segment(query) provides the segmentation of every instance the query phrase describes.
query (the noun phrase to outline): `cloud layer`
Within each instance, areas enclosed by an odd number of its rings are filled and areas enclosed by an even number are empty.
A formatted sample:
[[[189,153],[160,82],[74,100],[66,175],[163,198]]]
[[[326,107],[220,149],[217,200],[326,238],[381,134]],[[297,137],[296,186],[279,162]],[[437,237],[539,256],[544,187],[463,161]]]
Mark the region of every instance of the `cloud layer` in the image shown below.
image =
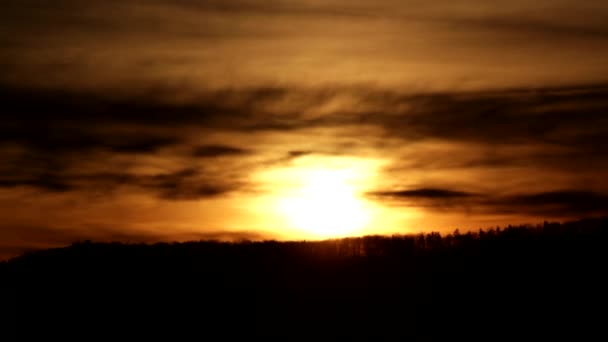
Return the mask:
[[[481,0],[424,2],[384,0],[376,1],[252,1],[166,0],[86,1],[57,0],[52,3],[36,0],[9,0],[3,4],[0,60],[1,78],[12,82],[76,88],[113,89],[122,91],[145,84],[184,85],[204,89],[231,86],[270,84],[305,85],[367,83],[437,89],[473,89],[533,86],[600,81],[607,70],[604,61],[608,55],[606,46],[608,5],[595,1],[582,3],[570,0],[504,1],[491,5]]]
[[[403,93],[379,88],[267,88],[218,91],[204,94],[188,102],[173,103],[167,94],[145,101],[137,96],[117,100],[108,96],[66,92],[49,94],[46,90],[5,89],[2,93],[7,115],[0,126],[5,160],[11,160],[4,167],[1,184],[5,187],[25,185],[61,191],[101,184],[108,186],[130,184],[145,189],[155,190],[164,197],[180,199],[220,195],[244,185],[238,179],[256,166],[243,161],[260,157],[286,161],[315,153],[366,154],[371,148],[375,154],[392,159],[390,171],[396,177],[407,170],[494,169],[524,168],[537,170],[530,177],[552,171],[569,175],[574,179],[589,176],[591,180],[597,171],[607,167],[605,136],[608,87],[600,84],[580,87],[511,90],[484,92]],[[366,143],[346,147],[337,143],[312,149],[281,149],[273,156],[265,149],[251,146],[251,142],[231,141],[225,137],[231,134],[242,134],[262,137],[274,134],[306,135],[317,129],[331,129],[345,136],[362,136]],[[128,159],[129,154],[179,160],[170,167],[173,171],[141,174],[110,170],[84,172],[80,164],[93,163],[103,157]],[[434,184],[420,184],[426,192],[402,192],[400,197],[426,197],[461,194],[465,192],[433,192]],[[414,145],[424,148],[437,144],[435,150],[420,152],[401,148]],[[225,138],[209,139],[203,137],[223,134]],[[593,184],[603,190],[606,184]]]

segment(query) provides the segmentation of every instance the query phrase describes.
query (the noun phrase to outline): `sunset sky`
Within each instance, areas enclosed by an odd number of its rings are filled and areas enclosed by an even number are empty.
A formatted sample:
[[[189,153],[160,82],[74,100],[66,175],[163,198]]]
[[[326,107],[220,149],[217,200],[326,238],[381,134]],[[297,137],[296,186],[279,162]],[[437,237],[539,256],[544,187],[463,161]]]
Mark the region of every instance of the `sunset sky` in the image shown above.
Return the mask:
[[[29,249],[61,246],[79,240],[144,242],[201,239],[316,239],[355,235],[479,229],[498,225],[556,221],[608,214],[608,1],[541,0],[425,0],[3,0],[0,9],[0,259]]]

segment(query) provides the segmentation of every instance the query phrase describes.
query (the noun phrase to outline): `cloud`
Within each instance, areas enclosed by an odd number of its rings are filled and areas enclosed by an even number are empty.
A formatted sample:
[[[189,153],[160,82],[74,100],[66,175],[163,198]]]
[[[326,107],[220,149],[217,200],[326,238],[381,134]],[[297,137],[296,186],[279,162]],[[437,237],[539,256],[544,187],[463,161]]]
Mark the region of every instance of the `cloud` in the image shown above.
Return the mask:
[[[0,127],[0,153],[6,162],[0,169],[0,187],[28,186],[55,192],[128,186],[149,191],[165,199],[191,199],[221,196],[246,187],[245,180],[255,166],[244,161],[253,156],[268,156],[269,152],[248,142],[247,148],[239,141],[217,139],[203,140],[206,135],[254,134],[266,137],[274,133],[295,134],[313,139],[315,130],[328,129],[337,137],[350,136],[370,142],[341,152],[357,156],[364,153],[391,158],[393,170],[399,173],[432,168],[501,169],[516,167],[532,167],[587,174],[593,179],[591,164],[601,168],[608,167],[608,144],[603,137],[608,135],[608,85],[598,84],[573,87],[524,89],[478,92],[411,92],[363,86],[303,88],[291,87],[265,87],[216,90],[175,98],[175,90],[158,88],[121,94],[96,93],[5,86],[0,88],[0,94],[6,112]],[[121,155],[135,155],[149,163],[154,158],[173,160],[180,167],[170,167],[171,171],[145,173],[100,169],[82,170],[82,165],[97,164],[103,159],[113,160]],[[424,186],[418,192],[410,190],[375,194],[387,198],[420,198],[443,197],[444,203],[453,201],[458,193],[445,192]],[[274,163],[286,162],[316,153],[332,153],[338,146],[314,146],[314,149],[290,149]],[[412,149],[406,154],[400,150],[403,146],[438,141],[447,146],[434,150]]]
[[[388,100],[388,106],[403,107],[402,112],[391,112],[389,107],[387,115],[379,115],[376,121],[385,128],[387,134],[407,139],[426,138],[435,138],[496,144],[523,143],[535,141],[553,143],[569,143],[585,137],[594,136],[605,127],[606,119],[603,114],[608,106],[606,99],[608,88],[604,85],[565,89],[525,89],[490,92],[434,93],[400,97],[396,96]]]
[[[266,166],[283,166],[288,165],[294,161],[298,159],[310,156],[317,155],[331,155],[332,153],[325,152],[312,150],[291,150],[286,153],[279,156],[280,157],[273,158],[263,163]]]
[[[0,92],[7,114],[0,126],[0,153],[7,162],[0,167],[0,187],[31,187],[51,192],[82,191],[146,190],[164,199],[173,200],[190,200],[222,196],[245,187],[245,179],[252,167],[241,159],[252,156],[255,150],[242,148],[230,143],[200,144],[201,136],[214,132],[252,132],[274,130],[289,126],[288,121],[297,126],[297,118],[273,118],[278,115],[263,110],[263,106],[269,102],[281,100],[288,89],[262,87],[250,90],[225,90],[209,92],[185,102],[174,102],[168,92],[123,95],[119,98],[102,94],[4,86]],[[183,165],[182,169],[166,172],[145,172],[122,170],[116,168],[158,169],[160,162],[163,168],[176,169],[176,165]],[[213,162],[207,159],[218,157],[235,157]],[[279,119],[287,123],[278,125]],[[138,158],[129,158],[125,155],[132,155]]]
[[[441,146],[436,148],[422,148],[396,152],[393,166],[399,171],[433,169],[484,169],[530,168],[530,173],[550,170],[588,174],[595,169],[608,167],[608,158],[603,151],[608,150],[608,142],[601,137],[608,135],[608,88],[601,84],[568,88],[522,89],[486,92],[437,93],[421,94],[412,96],[393,94],[386,96],[384,105],[378,104],[378,108],[371,117],[361,122],[382,129],[382,137],[396,149],[415,144],[422,146]]]
[[[204,170],[199,171],[194,169],[185,169],[174,172],[153,174],[149,175],[121,172],[100,172],[84,174],[63,173],[59,172],[52,174],[40,173],[24,170],[19,174],[6,174],[0,175],[0,188],[31,187],[51,192],[84,191],[110,193],[126,187],[136,190],[148,191],[160,198],[171,200],[194,200],[222,196],[235,191],[243,190],[248,187],[244,181],[234,179],[222,174],[205,174]]]
[[[456,211],[470,211],[471,205],[477,200],[478,194],[469,192],[438,188],[432,188],[420,188],[401,190],[391,190],[371,191],[366,194],[370,199],[394,206],[423,207],[435,211],[451,210]]]
[[[514,13],[510,15],[506,15],[492,14],[484,16],[437,17],[428,19],[437,23],[444,23],[453,30],[465,30],[472,33],[478,32],[494,34],[496,37],[508,35],[521,37],[520,41],[536,41],[540,43],[548,39],[566,39],[570,38],[583,39],[598,39],[603,40],[608,39],[608,27],[605,25],[598,25],[589,20],[585,21],[583,14],[578,18],[568,18],[571,20],[564,20],[563,17],[568,17],[567,13],[562,12],[562,17],[560,21],[556,16],[552,18],[542,15],[538,15],[535,17],[530,16],[525,13]],[[597,13],[586,13],[586,17],[594,17],[598,15]]]
[[[240,156],[245,155],[251,153],[249,150],[231,146],[227,145],[206,145],[202,146],[199,146],[194,149],[193,154],[195,157],[202,158],[208,158],[230,156]]]
[[[475,194],[466,192],[456,191],[444,189],[434,188],[420,188],[422,189],[402,190],[380,191],[371,192],[367,194],[377,197],[393,198],[410,199],[445,199],[462,198],[474,196]]]
[[[575,87],[518,89],[482,92],[409,92],[370,87],[301,88],[295,87],[264,87],[195,92],[191,89],[164,89],[140,90],[118,96],[101,92],[95,93],[61,90],[28,89],[5,86],[0,93],[6,115],[0,128],[4,142],[12,140],[34,146],[79,147],[88,148],[105,142],[105,148],[125,151],[143,149],[152,150],[178,142],[177,134],[170,134],[169,128],[192,127],[246,132],[267,131],[287,131],[318,127],[373,126],[383,129],[386,137],[403,139],[408,141],[432,138],[499,145],[536,142],[567,145],[580,144],[590,148],[602,144],[608,121],[604,114],[608,107],[608,84]],[[120,133],[98,128],[129,125],[150,128],[166,128],[162,135],[146,137],[145,131],[129,137],[127,132]],[[324,109],[322,115],[307,116],[342,97],[350,98],[330,110]],[[176,93],[189,94],[186,99],[174,99]]]
[[[287,156],[291,158],[297,158],[310,155],[315,153],[315,151],[309,150],[291,150],[293,151],[288,151]]]
[[[582,217],[590,215],[608,215],[608,194],[581,189],[558,190],[538,192],[509,194],[505,195],[491,192],[481,193],[475,193],[437,188],[418,188],[420,189],[381,191],[374,191],[367,194],[371,199],[396,205],[422,207],[433,210],[443,210],[447,208],[454,211],[472,212],[494,214],[525,215],[551,217]]]
[[[155,0],[156,3],[183,8],[188,10],[209,11],[237,14],[241,13],[258,14],[292,15],[299,16],[313,16],[317,17],[336,16],[357,17],[368,16],[363,9],[352,5],[352,3],[337,3],[330,1],[311,1],[303,2],[274,0],[276,1],[235,0],[230,1],[214,0],[179,0],[175,1],[161,0]]]
[[[0,180],[0,188],[9,188],[22,187],[24,186],[37,188],[52,192],[65,192],[74,190],[74,187],[65,180],[55,175],[49,174],[40,174],[33,177],[24,176],[12,177],[4,175]]]
[[[223,174],[215,178],[207,178],[196,170],[190,169],[186,169],[178,172],[166,174],[161,174],[145,177],[138,177],[134,180],[136,185],[156,192],[163,198],[173,200],[194,200],[202,198],[217,197],[240,189],[244,185],[224,179]]]
[[[76,125],[49,124],[44,127],[37,123],[0,126],[0,131],[4,133],[0,139],[0,143],[11,143],[18,144],[33,150],[50,154],[61,153],[78,153],[104,151],[129,154],[148,153],[154,153],[163,148],[179,144],[181,140],[168,134],[153,135],[144,133],[101,131],[95,129],[92,124],[83,121]]]
[[[604,214],[608,213],[608,194],[581,189],[577,190],[560,190],[528,194],[519,194],[505,197],[489,202],[490,205],[495,204],[498,212],[517,213],[525,212],[533,214],[552,216],[567,216],[571,215],[582,216],[596,214]]]
[[[197,92],[192,89],[176,87],[164,88],[146,87],[122,94],[103,91],[96,92],[62,89],[50,89],[35,87],[21,87],[8,85],[0,86],[0,95],[6,115],[1,128],[8,135],[7,140],[16,134],[9,134],[13,129],[22,134],[29,130],[33,132],[32,136],[42,133],[52,133],[56,130],[62,129],[78,136],[78,129],[85,127],[87,137],[101,127],[141,125],[137,128],[147,127],[176,128],[193,125],[200,128],[242,130],[247,131],[260,130],[289,129],[291,125],[301,124],[297,109],[307,109],[301,106],[287,107],[278,114],[267,109],[269,104],[282,102],[287,94],[298,94],[297,89],[261,86],[255,88],[233,89],[226,89]],[[310,93],[302,91],[302,98],[313,100]],[[180,94],[187,99],[179,99]],[[64,131],[57,131],[58,136]]]
[[[604,19],[608,6],[595,2],[591,4],[572,1],[548,1],[529,3],[502,0],[499,6],[490,6],[482,0],[461,2],[447,1],[434,2],[381,0],[372,2],[359,0],[308,1],[247,1],[161,0],[85,1],[59,0],[48,3],[37,0],[9,1],[0,14],[4,29],[0,34],[0,78],[23,84],[41,84],[74,88],[114,89],[117,93],[143,87],[151,83],[188,84],[198,88],[269,84],[347,84],[358,82],[396,85],[428,84],[435,89],[443,89],[447,86],[503,86],[555,82],[596,80],[606,71],[602,63],[607,51],[602,43],[608,29]]]

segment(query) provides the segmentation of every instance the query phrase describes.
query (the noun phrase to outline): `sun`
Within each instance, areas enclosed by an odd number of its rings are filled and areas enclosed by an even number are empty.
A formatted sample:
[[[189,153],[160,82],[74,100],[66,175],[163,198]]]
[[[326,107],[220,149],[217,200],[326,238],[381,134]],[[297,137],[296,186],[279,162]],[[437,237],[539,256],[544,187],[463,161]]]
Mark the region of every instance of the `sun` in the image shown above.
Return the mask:
[[[346,156],[312,154],[298,157],[283,163],[261,169],[252,176],[252,181],[258,184],[258,197],[247,207],[259,217],[258,225],[263,229],[283,239],[324,239],[366,235],[377,231],[378,220],[383,218],[384,209],[364,194],[378,187],[377,175],[386,162],[382,159]]]
[[[298,186],[289,193],[284,195],[277,203],[277,208],[279,212],[286,220],[291,227],[308,236],[316,238],[328,238],[341,237],[358,234],[365,228],[370,219],[370,212],[364,201],[357,192],[356,187],[353,183],[355,176],[351,170],[346,169],[329,169],[320,168],[303,170],[299,173]]]

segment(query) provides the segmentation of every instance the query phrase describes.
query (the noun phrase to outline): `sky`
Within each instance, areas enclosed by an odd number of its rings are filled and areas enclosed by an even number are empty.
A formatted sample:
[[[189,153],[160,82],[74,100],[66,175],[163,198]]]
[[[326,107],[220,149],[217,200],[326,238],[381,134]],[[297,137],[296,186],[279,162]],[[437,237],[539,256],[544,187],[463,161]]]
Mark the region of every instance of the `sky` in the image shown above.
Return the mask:
[[[436,1],[358,0],[4,0],[0,9],[0,257],[12,256],[29,249],[61,246],[81,240],[144,242],[210,239],[311,239],[370,234],[402,234],[429,231],[448,232],[513,224],[558,221],[606,214],[608,206],[608,114],[608,5],[605,1],[441,0]]]

